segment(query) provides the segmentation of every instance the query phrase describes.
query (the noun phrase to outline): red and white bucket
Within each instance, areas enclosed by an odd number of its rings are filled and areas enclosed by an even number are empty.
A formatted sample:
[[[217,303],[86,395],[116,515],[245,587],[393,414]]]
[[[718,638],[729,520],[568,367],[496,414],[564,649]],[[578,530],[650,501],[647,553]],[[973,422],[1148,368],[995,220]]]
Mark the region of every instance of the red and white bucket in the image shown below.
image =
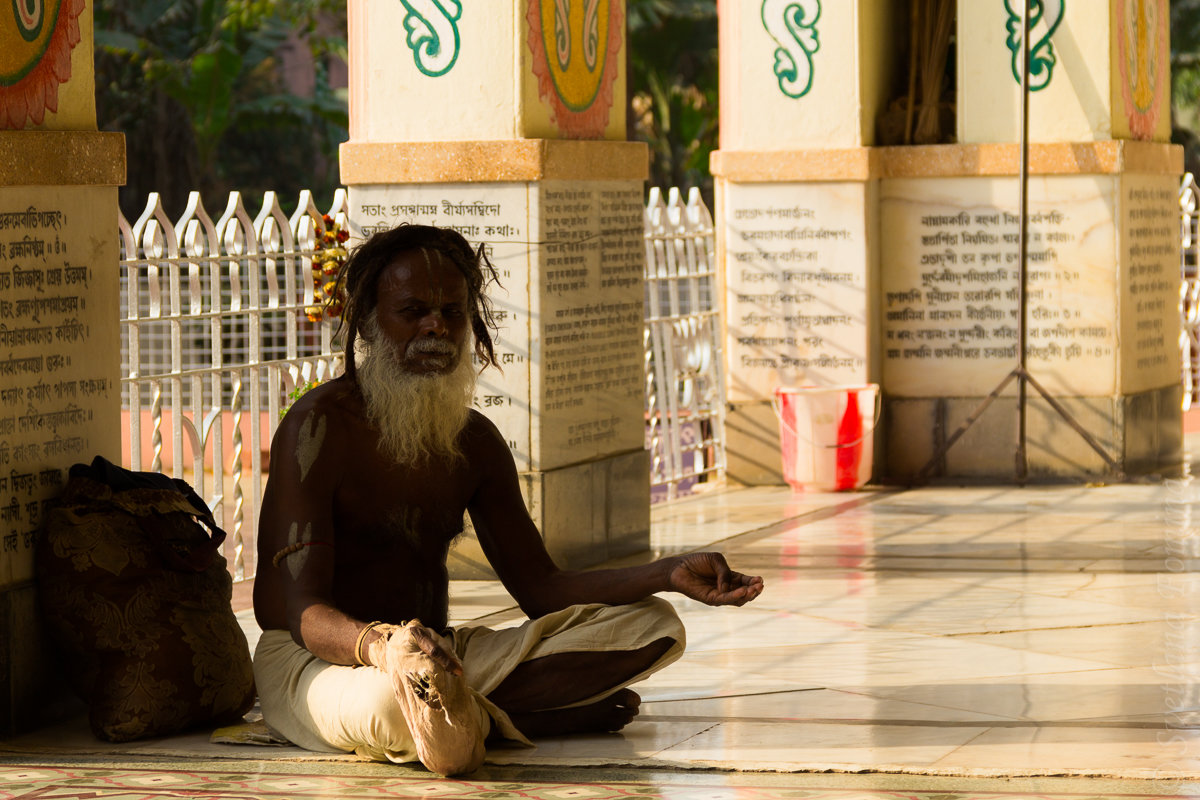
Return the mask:
[[[779,419],[784,480],[796,490],[808,487],[826,491],[842,491],[858,489],[870,480],[873,464],[873,432],[879,418],[881,398],[877,383],[854,386],[776,388],[775,393],[776,412]]]

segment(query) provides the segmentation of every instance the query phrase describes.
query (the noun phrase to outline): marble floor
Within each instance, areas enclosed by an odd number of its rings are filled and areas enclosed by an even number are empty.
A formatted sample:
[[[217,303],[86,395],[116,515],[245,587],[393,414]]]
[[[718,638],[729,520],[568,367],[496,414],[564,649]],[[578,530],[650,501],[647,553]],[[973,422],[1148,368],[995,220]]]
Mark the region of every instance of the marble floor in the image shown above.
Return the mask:
[[[659,554],[713,547],[726,553],[735,568],[765,577],[766,592],[747,607],[715,609],[670,596],[688,628],[689,648],[682,660],[642,684],[642,715],[621,734],[538,742],[537,749],[494,749],[483,769],[464,780],[439,780],[418,768],[386,766],[280,748],[212,744],[207,732],[119,747],[91,740],[80,718],[0,743],[0,798],[308,797],[567,798],[658,797],[683,798],[1099,798],[1200,797],[1200,478],[1105,485],[1037,487],[945,487],[824,494],[776,488],[729,488],[654,507],[654,549]],[[497,582],[454,582],[452,615],[456,621],[506,626],[521,617]]]

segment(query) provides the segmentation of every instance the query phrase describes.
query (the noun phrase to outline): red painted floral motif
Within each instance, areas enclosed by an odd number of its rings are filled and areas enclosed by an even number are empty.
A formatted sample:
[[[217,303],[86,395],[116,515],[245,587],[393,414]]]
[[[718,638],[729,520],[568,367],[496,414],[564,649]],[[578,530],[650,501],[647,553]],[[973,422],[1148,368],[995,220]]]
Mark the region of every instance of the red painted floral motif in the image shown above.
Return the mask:
[[[1160,101],[1168,81],[1167,46],[1167,4],[1158,0],[1122,0],[1117,12],[1121,86],[1123,103],[1131,134],[1138,140],[1153,140],[1159,116]]]
[[[57,11],[52,32],[45,50],[32,68],[13,84],[0,83],[0,129],[24,129],[28,123],[39,125],[44,121],[46,111],[58,112],[58,87],[71,78],[71,52],[81,39],[79,17],[86,7],[86,0],[63,0]]]
[[[586,107],[573,109],[560,91],[547,49],[543,19],[543,5],[552,3],[556,0],[529,0],[526,17],[529,25],[528,45],[532,54],[532,69],[538,81],[539,97],[550,105],[551,122],[567,137],[582,139],[602,138],[608,124],[614,100],[614,91],[622,42],[621,31],[625,28],[620,0],[610,0],[606,41],[600,43],[604,53],[604,60],[597,90]]]

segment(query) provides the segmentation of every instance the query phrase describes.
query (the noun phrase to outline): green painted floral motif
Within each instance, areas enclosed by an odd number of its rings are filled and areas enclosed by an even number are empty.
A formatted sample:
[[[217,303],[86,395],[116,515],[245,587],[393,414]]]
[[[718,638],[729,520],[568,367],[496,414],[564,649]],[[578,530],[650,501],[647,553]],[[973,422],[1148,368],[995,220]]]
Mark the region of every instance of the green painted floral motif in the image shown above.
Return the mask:
[[[34,0],[12,0],[13,14],[17,23],[16,27],[22,38],[28,42],[34,42],[40,35],[46,19],[46,10],[42,2],[34,2]]]
[[[598,62],[599,46],[600,15],[599,10],[600,0],[587,0],[584,18],[584,48],[585,62],[589,71],[595,71]]]
[[[446,74],[454,65],[459,54],[460,42],[457,24],[462,12],[460,0],[399,0],[407,11],[403,23],[407,32],[407,44],[412,49],[416,66],[424,75],[436,77]]]
[[[560,69],[565,71],[569,66],[571,54],[570,17],[570,0],[555,0],[554,19],[554,36],[556,48],[556,55]]]
[[[554,40],[559,69],[564,72],[569,69],[572,55],[571,10],[573,0],[554,0]],[[584,5],[583,16],[583,52],[585,64],[589,72],[594,72],[599,62],[600,34],[600,0],[583,0]]]
[[[787,96],[793,98],[803,97],[811,89],[813,78],[813,64],[812,55],[820,48],[816,24],[821,12],[820,0],[762,0],[761,17],[765,29],[779,46],[775,51],[774,71],[781,91]]]
[[[1065,13],[1065,0],[1028,0],[1030,7],[1030,27],[1033,34],[1029,48],[1029,91],[1039,91],[1049,84],[1057,60],[1050,40],[1061,23]],[[1023,0],[1005,0],[1008,17],[1007,28],[1009,35],[1005,43],[1012,54],[1011,67],[1014,78],[1019,85],[1021,81],[1020,58],[1024,4]]]

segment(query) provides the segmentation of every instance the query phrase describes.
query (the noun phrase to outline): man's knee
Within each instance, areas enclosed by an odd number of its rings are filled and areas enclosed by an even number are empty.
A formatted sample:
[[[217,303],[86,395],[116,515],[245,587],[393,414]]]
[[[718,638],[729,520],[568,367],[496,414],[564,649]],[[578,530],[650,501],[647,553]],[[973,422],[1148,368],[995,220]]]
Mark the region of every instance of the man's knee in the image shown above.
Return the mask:
[[[323,738],[331,745],[341,750],[354,752],[374,760],[403,762],[416,760],[416,749],[402,710],[397,702],[390,682],[382,672],[372,667],[361,668],[333,667],[311,685],[308,695],[309,710]]]
[[[659,638],[667,638],[673,640],[681,651],[686,645],[686,632],[681,619],[671,604],[663,598],[653,596],[641,601],[640,605],[644,605],[646,612],[651,618],[653,627]]]

